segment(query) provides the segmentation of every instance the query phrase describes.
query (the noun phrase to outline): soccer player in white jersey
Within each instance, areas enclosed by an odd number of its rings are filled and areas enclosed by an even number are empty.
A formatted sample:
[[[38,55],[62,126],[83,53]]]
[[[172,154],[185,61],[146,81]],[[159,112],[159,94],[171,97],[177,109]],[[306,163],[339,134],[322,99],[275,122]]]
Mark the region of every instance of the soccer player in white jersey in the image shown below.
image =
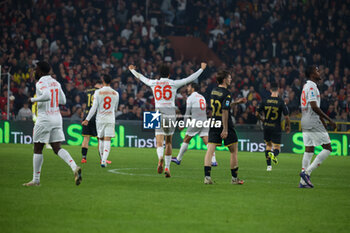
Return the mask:
[[[34,144],[33,169],[33,180],[22,185],[27,186],[40,186],[40,175],[43,162],[43,156],[42,151],[45,143],[50,143],[55,154],[56,154],[66,162],[71,168],[75,176],[75,184],[78,185],[82,182],[81,168],[77,166],[75,162],[69,153],[65,149],[61,148],[61,142],[65,140],[65,138],[62,127],[62,117],[59,108],[59,104],[66,104],[66,98],[59,83],[49,75],[51,68],[49,64],[44,61],[37,62],[35,76],[38,81],[36,84],[36,97],[29,99],[31,103],[37,102],[38,114],[34,128],[33,138]]]
[[[108,75],[103,75],[103,87],[95,91],[94,97],[93,104],[86,118],[81,124],[87,126],[91,118],[95,115],[97,110],[96,121],[97,135],[99,139],[99,150],[101,158],[101,167],[107,167],[107,160],[110,152],[111,146],[111,138],[115,138],[115,110],[116,112],[118,107],[119,101],[119,96],[118,92],[111,88],[110,85],[112,78]]]
[[[301,106],[302,114],[301,123],[303,134],[303,141],[305,146],[305,150],[302,162],[302,171],[300,174],[301,177],[299,187],[302,188],[312,188],[314,187],[310,180],[311,172],[319,166],[329,155],[332,151],[330,139],[326,128],[325,119],[328,120],[331,127],[335,128],[336,124],[320,109],[320,93],[317,87],[317,82],[321,80],[321,79],[318,67],[314,66],[309,66],[305,71],[305,76],[309,79],[303,88],[301,96]],[[311,163],[311,160],[314,154],[314,147],[320,145],[324,148]]]
[[[198,93],[199,89],[198,84],[194,83],[190,83],[187,87],[187,91],[189,95],[186,102],[186,110],[184,119],[185,123],[189,121],[189,117],[193,121],[201,121],[203,122],[207,120],[206,109],[206,100],[202,95]],[[202,139],[205,145],[209,144],[208,143],[208,138],[209,128],[205,127],[199,128],[190,126],[188,128],[184,139],[178,154],[177,157],[173,157],[171,161],[179,165],[180,165],[184,154],[187,150],[189,143],[194,136],[198,134]],[[217,166],[217,162],[215,156],[215,151],[212,158],[212,166]]]
[[[175,98],[177,89],[197,79],[206,67],[208,65],[205,63],[201,63],[201,68],[197,71],[188,77],[184,79],[178,80],[173,80],[169,79],[170,75],[170,68],[164,64],[160,68],[160,80],[152,80],[145,77],[141,74],[136,71],[134,65],[130,65],[129,69],[134,76],[139,79],[148,86],[152,89],[155,100],[155,109],[161,113],[162,121],[161,128],[155,130],[156,138],[158,160],[158,165],[157,170],[160,175],[163,171],[163,162],[165,159],[165,169],[164,171],[166,179],[170,177],[170,166],[172,154],[172,136],[175,130],[171,123],[169,127],[163,127],[163,122],[175,122],[176,118],[175,113]],[[165,154],[163,149],[164,136],[165,138]],[[162,158],[164,153],[164,159]]]

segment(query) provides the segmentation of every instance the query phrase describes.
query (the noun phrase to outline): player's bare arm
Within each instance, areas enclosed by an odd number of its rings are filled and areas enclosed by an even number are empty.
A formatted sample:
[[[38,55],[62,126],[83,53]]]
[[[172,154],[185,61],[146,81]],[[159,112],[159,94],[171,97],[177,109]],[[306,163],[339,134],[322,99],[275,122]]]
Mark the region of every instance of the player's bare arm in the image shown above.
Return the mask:
[[[222,139],[226,139],[228,135],[228,110],[224,109],[222,111],[222,119],[223,129],[220,135]]]
[[[291,130],[290,124],[290,120],[289,116],[285,116],[286,124],[285,130],[287,134],[289,134]]]
[[[336,127],[336,125],[334,121],[330,118],[317,106],[317,102],[315,101],[311,101],[310,103],[312,110],[320,116],[321,121],[325,119],[329,121],[329,123],[334,130]],[[323,123],[324,125],[326,124],[324,123]]]
[[[230,106],[232,107],[238,104],[243,104],[247,103],[247,99],[245,98],[241,98],[237,99],[234,103],[233,101]]]
[[[262,122],[264,122],[265,119],[263,115],[260,115],[262,114],[258,111],[256,111],[256,114],[255,114],[259,121],[260,120]]]

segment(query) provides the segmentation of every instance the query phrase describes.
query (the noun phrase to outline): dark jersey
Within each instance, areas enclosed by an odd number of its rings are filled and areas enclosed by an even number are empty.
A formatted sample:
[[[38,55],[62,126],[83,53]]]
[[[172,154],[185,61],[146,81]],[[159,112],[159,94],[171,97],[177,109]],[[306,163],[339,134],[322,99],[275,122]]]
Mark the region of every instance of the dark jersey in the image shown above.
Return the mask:
[[[282,112],[285,116],[289,114],[288,108],[287,107],[282,99],[278,97],[269,97],[263,101],[260,106],[258,110],[259,113],[264,112],[265,117],[264,126],[266,128],[275,128],[281,130],[281,118]]]
[[[234,127],[233,123],[230,109],[230,105],[232,101],[231,93],[225,88],[221,87],[216,87],[212,90],[210,100],[210,108],[212,112],[212,117],[213,119],[222,121],[222,110],[228,110],[228,128],[232,128]]]
[[[89,89],[85,91],[86,99],[87,100],[86,104],[86,108],[84,114],[84,119],[85,119],[89,112],[91,107],[92,107],[93,101],[93,96],[96,90],[98,89],[95,88],[91,88],[93,89]]]

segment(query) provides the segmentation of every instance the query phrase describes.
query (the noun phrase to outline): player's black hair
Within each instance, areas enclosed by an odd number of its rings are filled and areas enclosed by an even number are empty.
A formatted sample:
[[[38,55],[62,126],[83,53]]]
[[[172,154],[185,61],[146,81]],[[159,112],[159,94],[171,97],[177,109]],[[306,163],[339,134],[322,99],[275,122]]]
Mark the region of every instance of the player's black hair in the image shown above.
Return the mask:
[[[40,61],[35,65],[37,65],[43,74],[48,74],[50,72],[51,68],[50,64],[48,62],[44,61]]]
[[[314,65],[310,65],[312,66],[307,66],[307,68],[305,70],[305,76],[308,78],[310,78],[311,74],[313,73],[316,68],[316,66]]]
[[[278,83],[274,82],[272,83],[271,84],[271,91],[276,92],[274,91],[278,91],[279,85],[278,87]]]
[[[160,76],[163,78],[168,77],[170,74],[170,70],[169,66],[163,64],[163,65],[160,66],[159,69]]]
[[[106,84],[110,84],[112,80],[112,77],[110,75],[106,74],[104,76],[103,74],[103,79]]]
[[[230,72],[225,70],[221,70],[223,71],[219,71],[217,74],[216,80],[218,84],[222,84],[224,80],[224,79],[228,77],[229,74],[230,76]]]
[[[199,90],[199,85],[196,83],[193,82],[189,84],[197,93]]]
[[[97,79],[95,83],[96,84],[102,84],[102,80],[101,79]]]

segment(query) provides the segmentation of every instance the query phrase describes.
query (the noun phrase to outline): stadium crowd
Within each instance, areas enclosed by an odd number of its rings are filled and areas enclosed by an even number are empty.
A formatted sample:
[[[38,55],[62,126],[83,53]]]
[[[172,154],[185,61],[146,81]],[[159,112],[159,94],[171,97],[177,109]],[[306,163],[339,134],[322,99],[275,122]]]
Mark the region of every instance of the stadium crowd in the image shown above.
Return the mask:
[[[282,97],[290,110],[292,118],[300,117],[300,98],[302,87],[306,80],[304,70],[307,65],[318,64],[323,78],[319,86],[321,94],[321,108],[333,119],[340,121],[350,121],[350,0],[340,1],[299,1],[277,0],[270,1],[200,0],[164,0],[140,1],[113,0],[73,1],[56,0],[16,1],[12,0],[0,2],[0,64],[2,68],[2,74],[9,72],[11,76],[10,88],[7,86],[6,77],[2,77],[0,102],[2,119],[6,119],[7,95],[10,90],[10,105],[11,119],[31,119],[31,111],[26,103],[27,97],[35,95],[35,80],[32,74],[35,63],[40,60],[48,60],[52,66],[53,75],[61,83],[68,100],[66,105],[61,107],[62,116],[74,120],[82,120],[86,101],[85,90],[93,86],[102,75],[107,73],[113,76],[112,87],[120,93],[120,104],[116,119],[141,120],[143,111],[154,109],[154,102],[151,90],[133,77],[127,68],[129,64],[135,64],[138,70],[147,77],[154,79],[157,75],[157,66],[165,62],[171,67],[173,79],[180,79],[189,75],[198,68],[199,61],[187,61],[175,58],[175,53],[166,37],[172,34],[199,37],[213,49],[222,61],[221,67],[214,66],[214,61],[208,61],[208,67],[199,79],[201,93],[208,99],[211,90],[215,85],[216,72],[221,69],[232,70],[233,80],[230,90],[235,97],[246,97],[249,101],[234,108],[236,124],[256,124],[255,112],[261,100],[269,95],[270,84],[275,81],[280,85]],[[186,91],[183,87],[178,93],[176,104],[182,115],[186,107]]]

